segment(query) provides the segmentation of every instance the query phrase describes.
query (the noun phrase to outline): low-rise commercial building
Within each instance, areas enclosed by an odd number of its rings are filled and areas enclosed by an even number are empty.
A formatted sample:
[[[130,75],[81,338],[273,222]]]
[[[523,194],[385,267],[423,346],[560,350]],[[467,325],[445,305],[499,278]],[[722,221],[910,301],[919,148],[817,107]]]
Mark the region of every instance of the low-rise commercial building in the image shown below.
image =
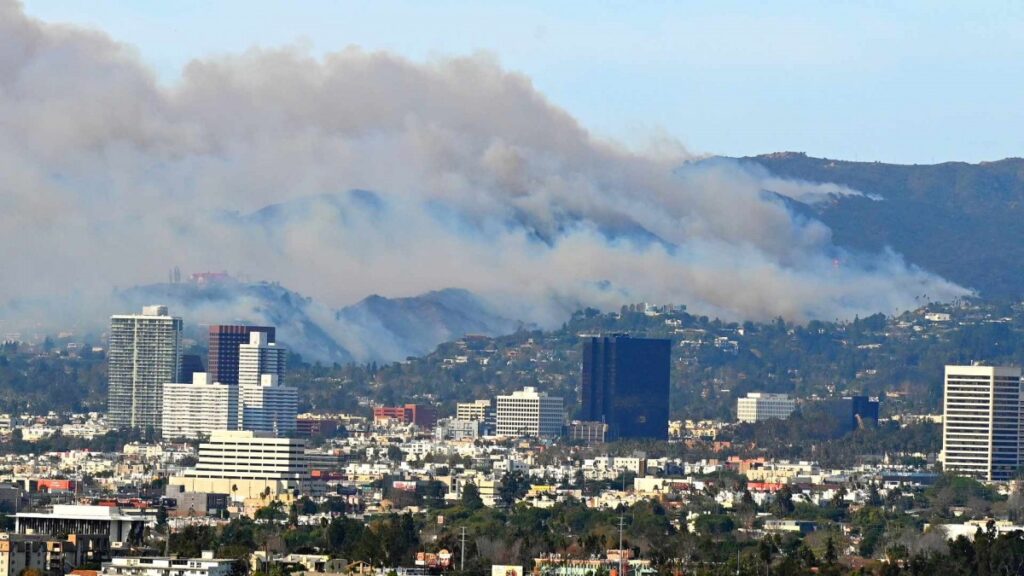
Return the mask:
[[[212,552],[203,551],[201,558],[145,557],[120,557],[103,564],[100,574],[104,576],[230,576],[236,561],[232,559],[221,559],[215,558]]]
[[[208,442],[201,443],[199,451],[199,460],[194,468],[170,479],[169,484],[182,486],[185,492],[228,494],[233,498],[256,497],[266,494],[274,495],[296,491],[317,492],[317,487],[311,479],[303,440],[277,437],[270,434],[247,431],[215,431]]]
[[[19,534],[63,535],[78,534],[88,536],[105,536],[111,548],[122,548],[142,544],[145,526],[149,517],[137,514],[126,514],[118,507],[79,505],[54,505],[51,513],[16,513],[15,518],[15,531]]]
[[[26,570],[33,569],[49,576],[62,576],[76,566],[75,546],[66,540],[48,535],[33,535],[0,533],[0,576],[18,576]]]
[[[413,424],[421,428],[433,428],[437,420],[436,410],[430,406],[415,404],[407,404],[403,406],[391,407],[379,406],[374,408],[373,412],[374,422],[378,422],[394,421],[405,424]]]
[[[496,433],[500,436],[518,436],[555,437],[561,435],[563,423],[563,398],[550,396],[531,387],[524,388],[509,395],[497,396]]]
[[[774,419],[787,419],[795,409],[795,401],[786,394],[777,394],[757,392],[750,392],[746,397],[737,399],[737,418],[739,422],[754,423]]]

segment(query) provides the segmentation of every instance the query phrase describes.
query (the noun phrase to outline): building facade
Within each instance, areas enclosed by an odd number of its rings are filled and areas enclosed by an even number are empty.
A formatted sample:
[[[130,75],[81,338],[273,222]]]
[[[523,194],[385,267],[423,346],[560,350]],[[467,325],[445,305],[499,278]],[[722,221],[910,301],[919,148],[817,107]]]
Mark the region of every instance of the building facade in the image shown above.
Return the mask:
[[[108,351],[108,420],[112,428],[152,428],[158,431],[162,425],[161,411],[163,407],[162,397],[164,384],[179,381],[181,362],[181,342],[182,318],[170,316],[166,306],[146,306],[139,315],[115,315],[111,317]]]
[[[752,423],[764,421],[771,419],[787,419],[795,409],[796,405],[795,401],[786,394],[777,394],[757,392],[750,392],[746,397],[737,399],[737,418],[738,422]]]
[[[451,440],[456,441],[467,440],[471,440],[483,437],[485,434],[484,422],[477,420],[464,420],[457,418],[451,419],[444,419],[438,422],[434,430],[434,438],[439,441]]]
[[[879,401],[865,396],[852,396],[848,397],[827,399],[823,403],[824,407],[827,412],[841,428],[845,432],[849,432],[866,425],[869,421],[877,423],[879,416]]]
[[[266,334],[268,344],[276,343],[276,328],[268,326],[226,325],[212,325],[209,329],[208,373],[211,381],[226,384],[239,384],[239,354],[241,345],[250,343],[250,333],[259,332]]]
[[[151,557],[117,557],[102,565],[102,570],[98,573],[103,576],[230,576],[236,561],[232,559],[215,559],[213,553],[204,551],[201,558]]]
[[[945,471],[989,481],[1003,481],[1013,479],[1022,463],[1021,451],[1023,447],[1021,426],[1022,404],[1021,385],[1022,369],[1017,367],[965,366],[947,365],[945,369],[943,412],[943,466]]]
[[[373,412],[374,422],[380,422],[393,421],[405,424],[413,424],[421,428],[433,428],[437,421],[437,414],[435,409],[431,406],[416,404],[405,404],[407,405],[390,407],[386,406],[379,406],[374,408]]]
[[[345,434],[346,430],[335,419],[312,415],[303,415],[305,416],[296,418],[296,436],[304,438],[319,437],[333,437]]]
[[[62,576],[75,567],[74,561],[75,557],[73,546],[67,541],[47,535],[31,535],[0,533],[0,576],[20,576],[24,571],[32,569],[48,576]]]
[[[260,385],[262,375],[274,375],[284,384],[285,378],[287,355],[287,349],[278,346],[269,340],[269,334],[265,332],[254,331],[249,334],[249,342],[239,345],[238,385]]]
[[[272,434],[285,437],[295,435],[296,429],[298,398],[296,388],[281,385],[277,374],[262,374],[257,384],[242,384],[238,385],[239,408],[238,417],[239,429]]]
[[[182,357],[179,378],[181,382],[191,382],[195,373],[206,372],[205,368],[203,365],[202,358],[196,354],[183,354]]]
[[[312,484],[303,440],[290,438],[279,438],[269,434],[246,431],[214,431],[208,441],[200,444],[199,457],[196,467],[170,479],[169,485],[182,486],[185,492],[196,492],[228,494],[235,498],[256,498],[266,493],[271,495],[286,494],[296,490],[312,491]]]
[[[460,420],[469,421],[487,421],[493,414],[492,402],[488,398],[471,402],[457,403],[456,408],[456,418]]]
[[[191,384],[181,383],[164,384],[163,400],[162,433],[165,439],[209,437],[214,430],[235,430],[238,425],[238,386],[219,383],[209,381],[206,373],[194,373]]]
[[[606,439],[607,429],[607,424],[603,422],[585,421],[576,420],[570,423],[568,429],[568,438],[573,441],[580,442],[584,444],[589,445],[604,443]]]
[[[526,387],[522,390],[516,391],[510,395],[497,396],[496,425],[496,433],[500,436],[516,436],[555,437],[561,435],[563,423],[563,398],[550,396],[531,387]]]
[[[581,420],[603,422],[608,425],[607,435],[609,439],[647,438],[656,439],[668,439],[671,354],[671,340],[636,338],[623,335],[603,336],[586,337],[583,341]]]
[[[101,536],[106,538],[108,545],[107,549],[120,548],[142,544],[146,523],[155,518],[136,514],[125,514],[120,508],[103,506],[75,505],[54,505],[51,513],[26,512],[15,514],[15,531],[19,534],[25,534]]]

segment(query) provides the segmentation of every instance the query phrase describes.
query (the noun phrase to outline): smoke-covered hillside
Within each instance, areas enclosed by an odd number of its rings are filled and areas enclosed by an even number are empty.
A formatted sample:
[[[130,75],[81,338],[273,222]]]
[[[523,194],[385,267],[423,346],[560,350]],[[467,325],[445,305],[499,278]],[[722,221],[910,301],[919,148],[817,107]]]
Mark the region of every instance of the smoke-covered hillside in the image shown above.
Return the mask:
[[[821,181],[779,178],[762,168],[729,163],[705,163],[674,143],[639,152],[602,140],[535,89],[530,80],[481,55],[415,62],[390,53],[350,49],[316,58],[295,47],[192,60],[175,83],[161,84],[133,50],[96,31],[49,25],[26,16],[18,4],[0,1],[0,198],[0,246],[5,246],[0,284],[0,333],[100,324],[111,312],[110,290],[162,280],[169,268],[230,271],[234,276],[279,282],[323,304],[325,311],[354,304],[372,293],[391,298],[456,287],[470,291],[509,318],[556,326],[582,305],[615,310],[624,302],[686,303],[694,311],[730,319],[831,319],[911,308],[922,294],[941,301],[966,293],[961,286],[911,265],[891,251],[850,251],[834,244],[829,227],[792,209],[785,199],[859,198],[858,190]]]
[[[158,303],[168,304],[171,314],[184,317],[186,334],[201,341],[209,324],[244,323],[277,325],[279,341],[308,360],[332,363],[397,361],[431,352],[437,345],[470,334],[498,335],[514,332],[518,324],[500,316],[468,292],[456,289],[441,290],[414,297],[393,299],[373,295],[354,305],[335,310],[276,284],[226,281],[208,284],[180,283],[155,284],[137,287],[117,293],[121,313],[134,311],[147,304]]]

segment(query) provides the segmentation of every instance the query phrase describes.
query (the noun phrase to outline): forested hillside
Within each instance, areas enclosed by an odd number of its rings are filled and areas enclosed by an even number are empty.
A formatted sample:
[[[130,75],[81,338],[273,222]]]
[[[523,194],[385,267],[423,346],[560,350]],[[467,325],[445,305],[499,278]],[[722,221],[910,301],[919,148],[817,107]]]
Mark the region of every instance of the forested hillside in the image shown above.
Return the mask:
[[[805,207],[832,229],[835,242],[842,247],[875,253],[889,246],[910,262],[990,297],[1020,297],[1024,291],[1024,229],[1019,224],[1024,216],[1024,159],[1014,158],[976,164],[953,162],[931,165],[899,165],[874,162],[854,162],[810,157],[801,153],[776,153],[741,159],[763,166],[779,177],[841,184],[862,192],[866,196],[847,196]]]

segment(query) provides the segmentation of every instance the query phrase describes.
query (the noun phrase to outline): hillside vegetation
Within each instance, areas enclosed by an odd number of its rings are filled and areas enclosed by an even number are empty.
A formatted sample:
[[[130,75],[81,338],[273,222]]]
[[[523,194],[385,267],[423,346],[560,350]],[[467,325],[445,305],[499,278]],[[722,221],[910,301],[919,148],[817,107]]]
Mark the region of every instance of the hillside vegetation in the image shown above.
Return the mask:
[[[805,207],[833,230],[835,244],[854,250],[876,253],[888,246],[903,255],[907,261],[979,292],[982,296],[1019,298],[1024,292],[1024,228],[1019,224],[1024,216],[1024,159],[1014,158],[976,164],[953,162],[931,165],[900,165],[871,162],[853,162],[810,157],[801,153],[777,153],[741,159],[763,166],[778,176],[817,182],[832,182],[845,185],[869,196],[849,196]]]

